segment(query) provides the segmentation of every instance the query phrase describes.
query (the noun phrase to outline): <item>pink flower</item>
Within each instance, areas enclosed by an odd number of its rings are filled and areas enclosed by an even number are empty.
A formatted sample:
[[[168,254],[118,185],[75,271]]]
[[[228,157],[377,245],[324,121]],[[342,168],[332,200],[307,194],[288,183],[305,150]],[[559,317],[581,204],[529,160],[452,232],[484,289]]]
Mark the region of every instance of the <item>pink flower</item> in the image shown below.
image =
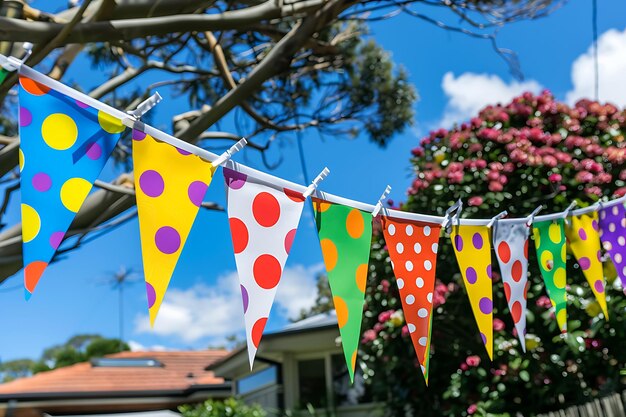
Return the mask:
[[[468,202],[469,206],[480,206],[483,202],[483,198],[479,196],[474,196],[470,198],[469,198]]]
[[[461,363],[460,365],[460,369],[464,371],[467,371],[469,368],[466,363]]]
[[[417,148],[412,149],[411,154],[412,152],[413,156],[418,157],[424,156],[424,149],[421,147],[415,147]]]
[[[554,173],[549,176],[549,181],[552,183],[557,183],[561,182],[562,178],[562,176],[561,175],[557,173]]]
[[[388,293],[390,285],[389,281],[385,279],[384,278],[381,282],[382,291],[385,293]]]
[[[474,403],[467,408],[467,412],[469,415],[473,415],[477,410],[477,407]]]
[[[495,181],[491,181],[488,186],[489,190],[493,192],[501,192],[503,189],[503,185],[499,182]]]
[[[536,304],[538,307],[542,307],[548,309],[552,307],[552,304],[550,300],[547,296],[541,296],[537,299]]]
[[[378,315],[378,319],[379,323],[384,323],[388,321],[391,317],[395,310],[388,310],[383,312],[382,312]]]
[[[377,333],[373,330],[369,329],[371,330],[366,330],[363,334],[363,336],[361,340],[361,343],[365,344],[371,342],[375,340],[377,336]]]
[[[405,325],[402,327],[401,334],[403,337],[407,337],[410,333],[407,325]]]
[[[479,356],[475,355],[471,355],[473,356],[468,356],[465,361],[466,364],[470,367],[475,367],[479,366],[481,361]]]
[[[621,187],[614,192],[614,196],[618,198],[624,196],[626,193],[626,187]]]
[[[501,320],[496,318],[496,319],[493,320],[493,329],[496,331],[501,331],[505,329],[505,323]]]

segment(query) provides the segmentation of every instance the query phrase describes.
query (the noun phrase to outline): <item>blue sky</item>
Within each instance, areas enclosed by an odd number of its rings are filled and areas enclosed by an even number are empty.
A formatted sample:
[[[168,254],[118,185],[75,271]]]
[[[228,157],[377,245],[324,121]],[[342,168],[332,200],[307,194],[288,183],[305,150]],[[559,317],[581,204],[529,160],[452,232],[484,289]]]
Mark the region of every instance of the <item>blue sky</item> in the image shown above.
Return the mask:
[[[425,22],[403,15],[371,25],[371,36],[392,53],[394,61],[407,69],[419,93],[415,126],[395,138],[386,149],[379,149],[362,137],[352,140],[328,138],[321,140],[315,132],[305,133],[304,145],[310,177],[327,165],[333,173],[323,182],[323,190],[373,203],[389,183],[393,188],[391,199],[402,200],[410,181],[410,150],[429,129],[467,118],[483,105],[503,101],[524,90],[550,89],[558,98],[569,101],[592,94],[593,73],[588,51],[591,43],[591,5],[587,2],[571,1],[548,18],[509,25],[500,30],[498,43],[518,53],[526,80],[519,82],[512,78],[505,63],[494,52],[488,42],[441,30]],[[74,252],[48,268],[30,301],[24,302],[20,272],[0,286],[0,304],[5,312],[0,321],[0,360],[22,357],[37,357],[45,347],[62,342],[77,333],[98,333],[112,338],[118,335],[117,293],[105,284],[106,278],[122,266],[142,271],[137,221],[133,221]],[[242,334],[243,322],[228,224],[225,213],[201,211],[175,273],[154,330],[148,328],[145,290],[141,280],[125,289],[125,339],[136,347],[194,349],[220,344],[228,334]],[[302,307],[309,305],[314,299],[315,276],[323,267],[310,209],[306,209],[300,225],[267,330],[279,328]],[[599,3],[601,98],[626,106],[626,84],[622,82],[626,67],[626,3],[619,0],[607,0]],[[301,183],[303,178],[294,137],[284,136],[280,150],[285,160],[273,174]],[[172,115],[178,113],[184,104],[160,90],[165,99],[155,110],[154,125],[168,132]],[[218,173],[205,199],[225,203],[223,179]],[[257,155],[250,151],[236,155],[236,160],[264,170]],[[82,80],[84,72],[91,70],[79,62],[64,81]],[[164,75],[156,73],[138,79],[136,86],[145,86]],[[118,171],[111,163],[102,175],[104,179],[114,177]],[[61,5],[60,1],[46,1],[45,6],[49,11]],[[11,222],[17,219],[16,204],[9,214]],[[85,89],[96,86],[100,80],[94,77],[93,84],[84,84]],[[42,0],[33,2],[36,7],[44,4]]]

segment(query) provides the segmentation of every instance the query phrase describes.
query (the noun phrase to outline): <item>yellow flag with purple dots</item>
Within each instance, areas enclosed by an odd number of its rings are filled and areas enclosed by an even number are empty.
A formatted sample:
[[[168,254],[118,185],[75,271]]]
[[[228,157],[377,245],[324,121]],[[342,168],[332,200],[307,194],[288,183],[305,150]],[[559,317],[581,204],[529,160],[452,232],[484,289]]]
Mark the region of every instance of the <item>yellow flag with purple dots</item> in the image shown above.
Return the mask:
[[[153,326],[172,275],[212,178],[214,170],[212,164],[194,155],[163,142],[156,141],[153,137],[134,129],[132,136],[135,183],[142,252],[150,321]]]
[[[30,298],[45,269],[52,260],[68,229],[117,143],[124,128],[121,121],[29,78],[20,77],[19,102],[20,147],[19,162],[21,173],[21,203],[25,296]]]

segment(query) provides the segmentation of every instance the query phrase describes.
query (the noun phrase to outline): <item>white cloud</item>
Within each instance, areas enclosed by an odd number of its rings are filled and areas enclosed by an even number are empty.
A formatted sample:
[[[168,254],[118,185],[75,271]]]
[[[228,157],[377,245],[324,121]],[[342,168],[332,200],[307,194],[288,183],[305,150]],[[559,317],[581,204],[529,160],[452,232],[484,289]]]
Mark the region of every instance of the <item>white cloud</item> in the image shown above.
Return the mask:
[[[468,73],[464,73],[456,77],[451,71],[444,75],[442,82],[442,88],[448,100],[442,119],[439,123],[440,127],[450,128],[456,122],[466,121],[475,116],[482,107],[491,104],[506,104],[514,97],[524,92],[529,91],[536,93],[540,92],[542,88],[538,82],[531,80],[522,82],[514,81],[507,83],[496,75]]]
[[[612,29],[603,33],[598,40],[599,93],[599,98],[603,101],[607,101],[620,106],[626,106],[626,84],[624,80],[626,72],[626,29],[622,32]],[[569,104],[574,104],[579,98],[594,98],[594,68],[592,50],[591,45],[588,50],[577,58],[572,65],[571,78],[572,76],[573,90],[567,93],[566,100]]]
[[[135,331],[139,333],[149,332],[162,336],[178,338],[185,342],[194,342],[205,338],[212,344],[220,344],[228,336],[242,332],[244,328],[243,311],[240,288],[236,271],[219,277],[213,286],[199,284],[187,289],[172,288],[167,293],[153,329],[150,328],[148,315],[138,315],[135,320]],[[287,318],[296,317],[301,309],[309,307],[314,303],[316,294],[316,275],[323,269],[321,265],[306,266],[296,265],[285,269],[278,289],[274,306],[278,313]]]
[[[138,351],[165,351],[172,350],[172,349],[162,345],[158,345],[146,346],[136,341],[132,340],[131,340],[126,343],[129,345],[131,351],[135,352]]]

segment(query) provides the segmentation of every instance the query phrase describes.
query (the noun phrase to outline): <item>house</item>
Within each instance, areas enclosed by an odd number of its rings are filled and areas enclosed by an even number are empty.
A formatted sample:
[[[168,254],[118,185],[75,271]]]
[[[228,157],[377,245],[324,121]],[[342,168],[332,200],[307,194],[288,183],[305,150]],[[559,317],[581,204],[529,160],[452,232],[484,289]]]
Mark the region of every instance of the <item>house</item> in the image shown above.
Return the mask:
[[[203,351],[151,352],[124,352],[46,372],[0,385],[0,417],[40,417],[44,415],[115,413],[174,409],[180,404],[200,402],[210,398],[223,398],[231,395],[231,384],[205,368],[228,354],[226,350],[207,350]]]
[[[249,403],[258,403],[274,416],[283,416],[285,410],[301,416],[311,415],[311,411],[315,409],[315,415],[330,415],[340,417],[372,417],[382,415],[382,406],[371,402],[369,394],[365,386],[362,372],[357,369],[354,384],[350,384],[349,376],[340,342],[336,314],[332,312],[318,315],[291,324],[276,332],[265,334],[257,352],[254,368],[250,371],[247,352],[245,347],[238,349],[208,367],[216,375],[232,382],[232,394]]]

